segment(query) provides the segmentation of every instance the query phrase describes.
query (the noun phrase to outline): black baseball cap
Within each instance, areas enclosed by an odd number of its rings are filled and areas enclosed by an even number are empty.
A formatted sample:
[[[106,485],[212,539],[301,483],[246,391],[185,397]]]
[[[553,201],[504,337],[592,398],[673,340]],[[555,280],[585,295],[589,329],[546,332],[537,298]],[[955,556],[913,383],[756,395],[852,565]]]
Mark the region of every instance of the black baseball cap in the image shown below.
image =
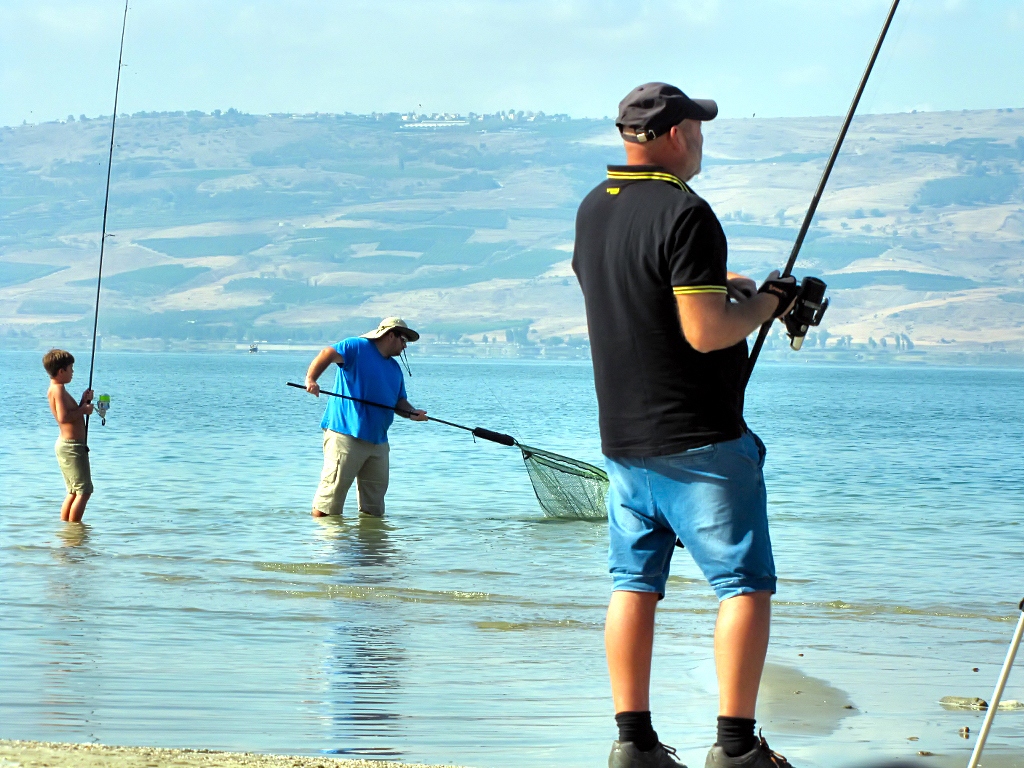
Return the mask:
[[[704,99],[691,99],[677,87],[665,83],[651,82],[634,88],[620,103],[616,124],[624,140],[636,143],[646,143],[668,132],[671,128],[686,119],[711,120],[717,116],[718,107],[715,101]]]

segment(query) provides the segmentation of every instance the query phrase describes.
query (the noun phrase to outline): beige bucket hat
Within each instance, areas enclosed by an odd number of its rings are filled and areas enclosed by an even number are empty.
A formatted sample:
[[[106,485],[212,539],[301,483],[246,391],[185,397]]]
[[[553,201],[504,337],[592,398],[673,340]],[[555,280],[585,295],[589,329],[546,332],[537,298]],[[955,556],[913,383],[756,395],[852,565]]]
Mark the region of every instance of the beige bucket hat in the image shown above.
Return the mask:
[[[411,329],[404,320],[398,317],[388,317],[383,319],[375,330],[362,334],[361,338],[376,339],[380,338],[390,331],[397,330],[411,342],[418,341],[420,337],[419,333]]]

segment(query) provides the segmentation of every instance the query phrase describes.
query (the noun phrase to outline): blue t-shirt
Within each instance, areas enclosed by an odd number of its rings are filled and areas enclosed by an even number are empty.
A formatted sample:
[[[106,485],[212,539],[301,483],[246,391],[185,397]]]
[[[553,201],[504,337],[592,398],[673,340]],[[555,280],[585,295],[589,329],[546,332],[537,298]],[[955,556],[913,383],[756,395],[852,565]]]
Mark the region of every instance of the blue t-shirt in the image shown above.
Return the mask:
[[[360,337],[346,338],[333,347],[344,359],[336,375],[335,389],[337,393],[392,406],[407,397],[401,368],[396,360],[384,357],[371,340]],[[387,443],[387,431],[394,419],[394,411],[330,396],[320,427],[376,444]]]

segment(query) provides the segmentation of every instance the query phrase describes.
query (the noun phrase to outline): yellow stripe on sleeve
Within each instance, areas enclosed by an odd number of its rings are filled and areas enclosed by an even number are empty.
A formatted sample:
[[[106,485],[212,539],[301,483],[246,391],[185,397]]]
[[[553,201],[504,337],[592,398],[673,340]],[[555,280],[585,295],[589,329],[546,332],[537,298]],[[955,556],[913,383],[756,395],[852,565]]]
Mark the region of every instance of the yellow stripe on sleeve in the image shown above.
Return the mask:
[[[704,285],[700,286],[673,286],[673,293],[678,296],[685,295],[708,294],[727,294],[727,289],[725,286],[713,285]]]

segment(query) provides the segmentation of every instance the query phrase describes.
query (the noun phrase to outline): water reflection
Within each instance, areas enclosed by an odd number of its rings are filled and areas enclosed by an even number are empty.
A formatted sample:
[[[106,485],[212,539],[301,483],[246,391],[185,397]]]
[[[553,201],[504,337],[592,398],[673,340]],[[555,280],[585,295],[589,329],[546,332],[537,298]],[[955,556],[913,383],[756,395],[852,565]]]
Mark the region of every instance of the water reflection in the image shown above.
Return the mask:
[[[325,560],[342,565],[345,571],[361,571],[357,582],[361,584],[390,581],[390,572],[374,570],[394,567],[393,560],[399,553],[389,535],[396,529],[386,519],[361,515],[355,519],[331,516],[313,519],[319,524],[318,537],[329,546],[321,548]]]
[[[327,709],[331,726],[330,737],[333,747],[323,751],[332,754],[384,757],[400,757],[405,753],[394,745],[403,742],[402,714],[398,707],[407,659],[404,644],[405,624],[398,613],[401,605],[390,601],[337,599],[334,604],[337,621],[328,634],[325,675],[328,684]],[[331,544],[330,561],[341,566],[334,583],[341,585],[385,584],[393,581],[400,554],[390,535],[395,528],[384,519],[361,516],[353,521],[341,520],[321,523],[321,537]]]
[[[84,565],[92,551],[86,546],[91,529],[84,523],[65,523],[55,532],[60,545],[51,549],[58,567],[49,569],[45,604],[53,620],[51,636],[40,638],[43,678],[38,700],[42,725],[56,729],[65,737],[96,739],[92,731],[95,726],[89,715],[96,707],[94,686],[89,682],[94,678],[98,661],[95,646],[97,640],[88,613],[95,607]]]
[[[73,555],[73,553],[63,551],[68,548],[74,548],[81,547],[88,542],[90,534],[90,526],[83,522],[65,522],[62,527],[56,531],[56,535],[60,543],[59,548],[55,550],[55,555],[60,559],[65,559]]]

